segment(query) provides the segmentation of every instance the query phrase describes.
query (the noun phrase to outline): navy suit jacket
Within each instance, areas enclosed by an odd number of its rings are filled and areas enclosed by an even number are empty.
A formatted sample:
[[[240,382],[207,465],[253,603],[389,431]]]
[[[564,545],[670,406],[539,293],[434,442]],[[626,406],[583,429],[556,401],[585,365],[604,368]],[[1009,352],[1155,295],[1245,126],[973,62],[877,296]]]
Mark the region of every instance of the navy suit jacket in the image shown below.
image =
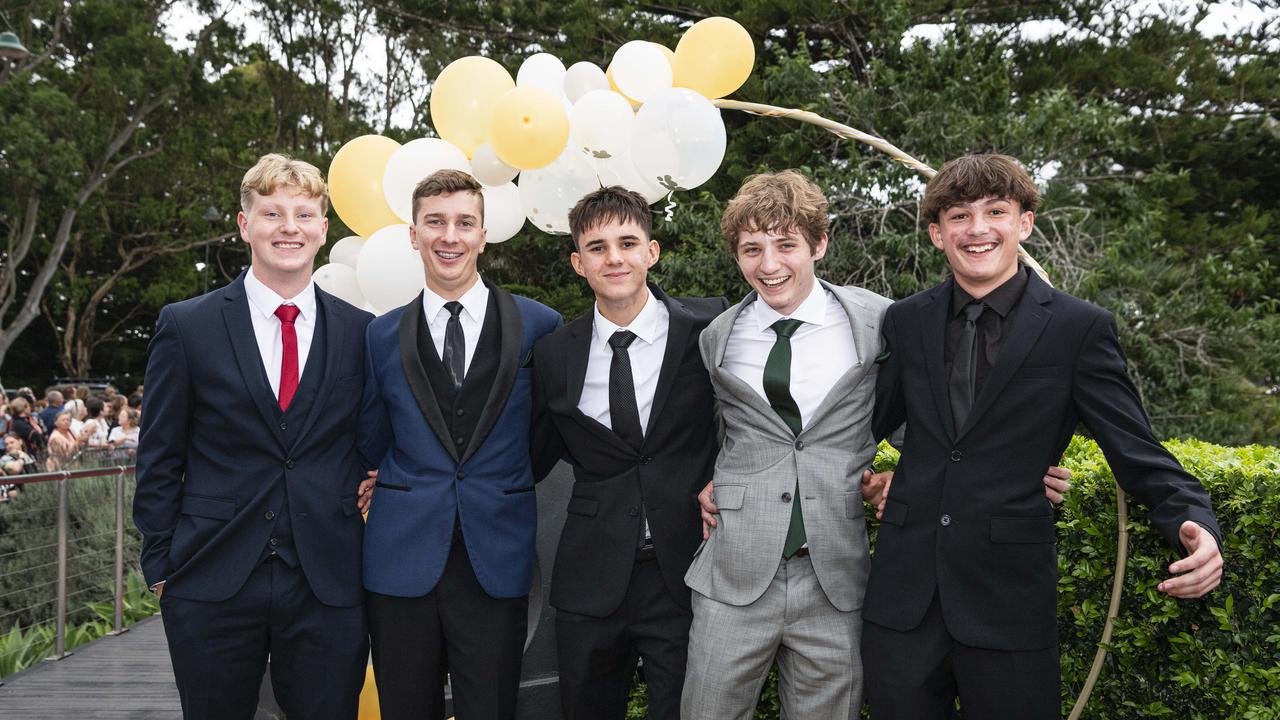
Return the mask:
[[[274,529],[285,485],[294,547],[314,595],[326,605],[348,607],[362,603],[360,562],[363,525],[356,504],[356,490],[362,474],[353,434],[364,375],[363,334],[372,316],[316,288],[326,346],[311,346],[309,357],[322,362],[323,372],[308,413],[281,415],[255,340],[243,275],[224,288],[163,308],[148,351],[146,419],[139,438],[134,519],[143,536],[141,564],[148,585],[164,579],[166,595],[201,601],[222,601],[237,593],[261,558]],[[309,359],[302,382],[307,383],[313,360]]]
[[[496,599],[528,595],[532,579],[537,509],[529,448],[532,378],[529,362],[534,342],[563,323],[559,314],[544,305],[488,284],[498,313],[501,353],[496,378],[467,447],[458,451],[433,393],[416,343],[423,310],[421,297],[370,322],[366,340],[366,374],[358,434],[360,451],[369,466],[379,468],[378,493],[368,513],[364,550],[364,585],[370,591],[398,597],[420,597],[431,591],[441,578],[452,543],[455,516],[459,518],[474,573],[485,592]]]

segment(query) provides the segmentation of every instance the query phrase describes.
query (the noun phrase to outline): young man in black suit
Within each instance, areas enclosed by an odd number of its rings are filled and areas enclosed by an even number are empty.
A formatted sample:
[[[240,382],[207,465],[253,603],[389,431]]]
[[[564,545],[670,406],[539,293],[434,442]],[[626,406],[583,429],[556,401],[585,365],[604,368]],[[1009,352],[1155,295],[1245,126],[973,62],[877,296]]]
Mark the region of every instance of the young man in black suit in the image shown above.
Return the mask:
[[[1040,195],[1027,173],[1012,157],[991,154],[965,156],[947,163],[926,188],[923,209],[933,244],[946,254],[954,275],[941,285],[891,305],[882,324],[888,351],[877,382],[876,431],[881,436],[906,420],[905,447],[883,511],[864,607],[863,657],[872,719],[951,719],[957,695],[967,720],[1060,718],[1056,579],[1055,520],[1041,485],[1042,468],[1057,462],[1080,422],[1100,444],[1120,486],[1148,507],[1151,522],[1187,556],[1172,564],[1159,590],[1177,598],[1198,598],[1216,587],[1221,577],[1220,533],[1206,491],[1156,440],[1125,367],[1112,314],[1054,289],[1017,261],[1019,244],[1030,235]]]
[[[620,187],[605,187],[583,198],[570,213],[573,269],[587,280],[596,297],[593,310],[538,341],[534,351],[535,434],[533,448],[541,477],[563,456],[574,465],[575,482],[553,572],[551,603],[557,610],[556,627],[562,706],[567,719],[623,719],[637,655],[642,658],[649,695],[649,718],[677,720],[683,684],[691,614],[689,590],[682,579],[703,536],[696,494],[710,479],[717,451],[711,387],[697,347],[700,331],[728,305],[723,298],[672,298],[647,280],[648,270],[658,261],[660,248],[651,237],[651,213],[642,196]]]

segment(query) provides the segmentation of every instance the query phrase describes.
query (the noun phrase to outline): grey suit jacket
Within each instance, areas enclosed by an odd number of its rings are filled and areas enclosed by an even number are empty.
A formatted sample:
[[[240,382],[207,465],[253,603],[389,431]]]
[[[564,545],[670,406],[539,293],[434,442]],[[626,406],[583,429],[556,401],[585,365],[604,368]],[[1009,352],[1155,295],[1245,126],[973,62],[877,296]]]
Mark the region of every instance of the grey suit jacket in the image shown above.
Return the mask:
[[[868,544],[861,489],[861,473],[873,463],[877,445],[871,426],[877,368],[875,361],[882,351],[881,320],[891,301],[862,288],[834,286],[818,280],[840,302],[849,318],[859,362],[840,378],[797,437],[792,432],[764,398],[722,366],[730,333],[739,314],[757,298],[755,291],[713,321],[700,336],[700,349],[711,379],[722,440],[714,472],[715,498],[720,510],[718,526],[698,550],[685,579],[690,588],[716,601],[737,606],[749,605],[763,594],[779,567],[792,509],[789,500],[799,484],[811,562],[826,596],[835,607],[845,612],[861,608],[869,567]],[[795,356],[793,363],[804,363],[804,356]]]

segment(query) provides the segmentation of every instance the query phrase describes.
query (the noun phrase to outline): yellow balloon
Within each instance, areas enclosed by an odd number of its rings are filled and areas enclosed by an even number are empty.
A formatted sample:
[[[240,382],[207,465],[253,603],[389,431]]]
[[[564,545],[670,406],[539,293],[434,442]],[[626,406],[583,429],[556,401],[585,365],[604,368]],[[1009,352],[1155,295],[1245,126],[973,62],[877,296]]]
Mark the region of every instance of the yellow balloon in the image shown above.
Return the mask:
[[[754,64],[754,45],[748,32],[736,21],[723,17],[712,17],[699,21],[687,30],[680,40],[675,51],[674,86],[690,88],[710,99],[723,97],[737,90],[748,79]]]
[[[612,63],[606,69],[605,74],[611,90],[621,95],[632,105],[633,109],[639,108],[643,103],[625,94],[617,85],[614,80],[612,72]],[[674,75],[674,64],[673,66],[673,77]]]
[[[328,186],[331,203],[338,216],[355,234],[366,238],[383,227],[401,222],[388,205],[383,192],[383,174],[389,159],[401,145],[397,141],[378,135],[364,135],[347,142],[334,156],[329,168]]]
[[[481,145],[488,141],[488,131],[495,104],[500,97],[515,87],[515,83],[508,71],[495,61],[481,56],[468,56],[450,63],[438,76],[431,91],[430,102],[431,120],[439,136],[459,148],[470,158]]]
[[[564,149],[569,133],[568,117],[559,99],[544,89],[533,87],[518,87],[504,94],[495,105],[489,129],[490,143],[497,157],[512,167],[528,170],[544,167],[554,161]]]

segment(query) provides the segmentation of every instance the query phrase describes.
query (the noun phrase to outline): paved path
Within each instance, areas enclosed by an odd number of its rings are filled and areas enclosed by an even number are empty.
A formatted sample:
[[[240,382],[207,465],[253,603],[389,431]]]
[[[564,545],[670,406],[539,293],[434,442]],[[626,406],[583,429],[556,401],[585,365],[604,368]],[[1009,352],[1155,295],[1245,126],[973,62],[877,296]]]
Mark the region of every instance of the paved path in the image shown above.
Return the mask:
[[[4,679],[0,691],[0,708],[4,717],[28,720],[65,720],[71,718],[90,720],[171,720],[182,717],[160,617],[156,616],[136,623],[120,636],[109,636],[76,648],[71,655],[59,661],[47,661]]]

